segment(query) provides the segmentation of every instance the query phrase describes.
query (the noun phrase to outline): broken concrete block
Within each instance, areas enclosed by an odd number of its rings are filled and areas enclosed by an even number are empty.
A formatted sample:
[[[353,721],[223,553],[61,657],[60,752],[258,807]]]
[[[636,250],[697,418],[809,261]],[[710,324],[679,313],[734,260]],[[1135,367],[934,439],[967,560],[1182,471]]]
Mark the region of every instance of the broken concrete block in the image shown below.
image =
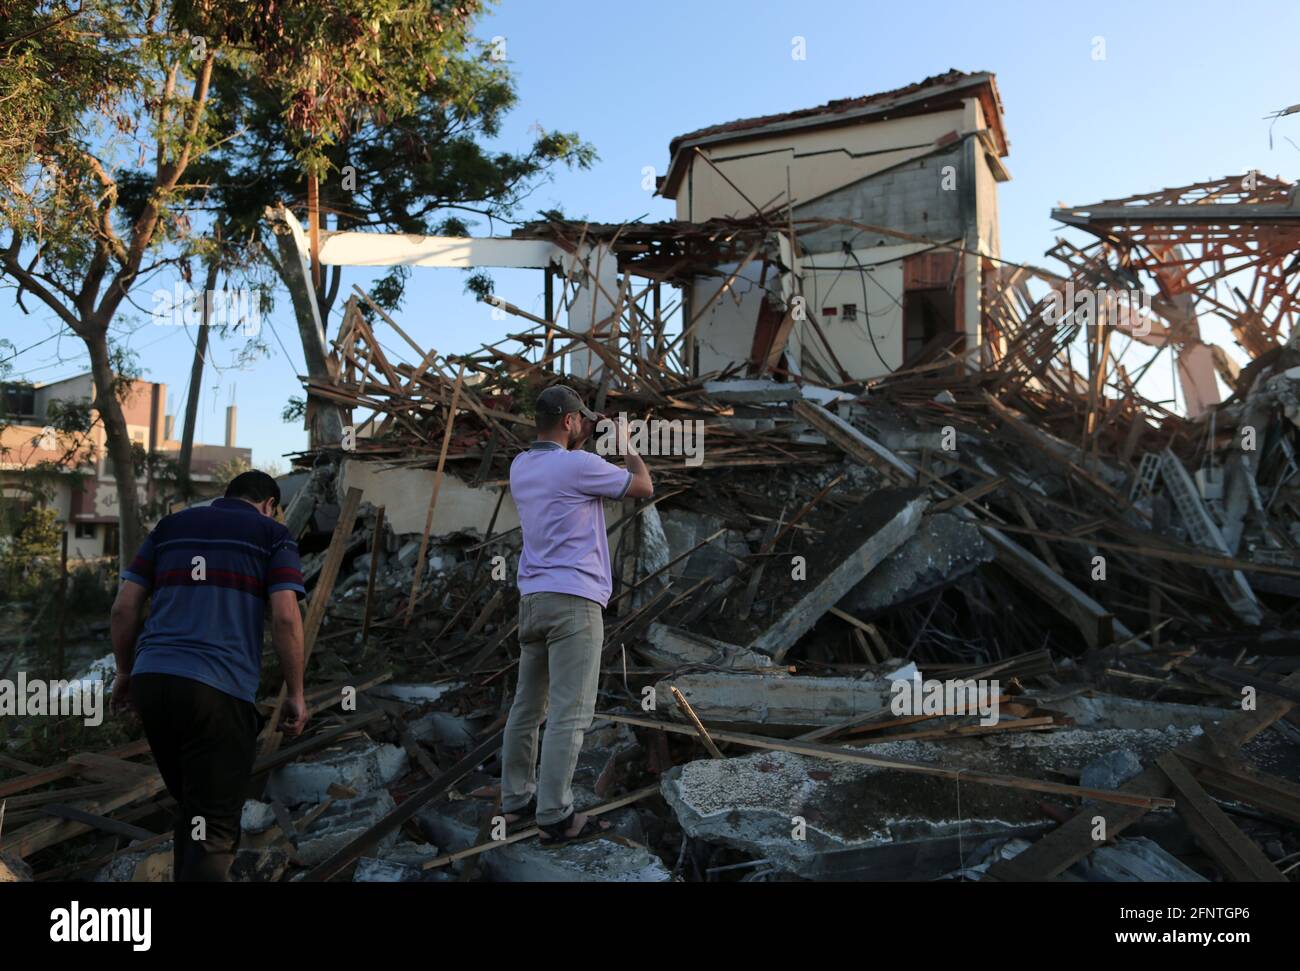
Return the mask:
[[[440,854],[438,847],[430,843],[419,843],[406,839],[398,842],[393,847],[382,854],[382,860],[391,863],[418,868]]]
[[[397,806],[392,797],[384,788],[352,799],[337,800],[301,835],[297,848],[297,857],[309,866],[319,863],[369,830]],[[380,856],[395,845],[399,834],[395,831],[386,835],[374,848]]]
[[[394,883],[407,883],[420,882],[423,878],[423,871],[418,867],[363,856],[357,863],[352,879],[353,882]]]
[[[244,804],[240,821],[241,831],[246,834],[260,834],[271,828],[276,822],[274,812],[269,804],[252,799],[247,799]]]
[[[656,709],[677,716],[678,708],[670,689],[675,686],[686,698],[705,725],[785,725],[803,727],[825,725],[889,708],[891,696],[890,679],[794,676],[783,672],[767,674],[698,672],[665,679],[655,685]]]
[[[391,785],[408,770],[408,756],[400,746],[376,743],[366,738],[358,738],[325,750],[275,770],[268,781],[266,794],[269,799],[282,801],[286,806],[323,802],[331,785],[342,785],[362,794]]]
[[[722,536],[696,551],[668,571],[673,574],[699,579],[710,577],[720,580],[738,573],[738,557],[742,558],[750,554],[751,550],[740,530],[727,530]],[[662,512],[660,517],[670,559],[683,555],[726,526],[726,521],[718,516],[685,509],[673,509]]]
[[[638,648],[639,652],[657,665],[670,668],[675,668],[691,664],[704,664],[727,668],[765,668],[774,666],[771,657],[691,631],[656,622],[650,625],[645,635],[645,640]]]
[[[1090,882],[1208,882],[1205,878],[1170,854],[1157,843],[1145,837],[1122,837],[1113,845],[1103,845],[1066,871]]]
[[[396,555],[396,560],[399,566],[406,568],[413,567],[419,555],[420,542],[417,540],[411,540],[401,546]]]
[[[886,490],[875,495],[869,504],[849,514],[849,519],[856,517],[852,529],[846,529],[845,535],[851,538],[866,536],[865,542],[856,543],[827,570],[810,561],[807,583],[788,584],[793,588],[789,597],[783,598],[778,619],[749,644],[749,649],[770,655],[779,663],[791,647],[833,606],[855,585],[916,532],[928,501],[919,490]],[[809,584],[812,588],[798,595]]]
[[[419,741],[434,742],[451,745],[461,745],[472,742],[476,738],[479,731],[490,719],[483,717],[473,718],[440,711],[431,711],[407,724],[413,738]]]
[[[976,525],[951,514],[944,513],[924,518],[914,535],[893,552],[849,591],[839,605],[843,610],[864,619],[869,619],[890,609],[929,595],[995,558],[995,552]]]
[[[358,862],[352,878],[354,882],[408,883],[425,881],[427,875],[421,866],[438,855],[438,848],[430,844],[403,840],[382,854],[382,858],[371,856],[362,857]]]
[[[103,866],[94,877],[92,882],[171,882],[173,878],[173,841],[168,840],[147,850],[125,852],[115,857]]]
[[[1164,729],[1169,727],[1191,729],[1220,721],[1229,713],[1220,708],[1136,699],[1100,692],[1094,690],[1057,699],[1048,694],[1038,696],[1045,708],[1057,711],[1072,718],[1079,727],[1094,728]]]
[[[672,877],[661,860],[643,846],[603,839],[557,848],[542,848],[535,839],[527,839],[482,853],[478,858],[482,872],[491,880],[499,882],[668,882]],[[477,800],[457,800],[423,810],[417,817],[422,829],[440,846],[454,852],[476,844],[482,814],[491,810]],[[597,802],[593,795],[575,790],[575,803],[579,811]],[[615,816],[634,815],[628,809],[600,817],[613,823]]]
[[[660,789],[688,836],[730,845],[807,879],[934,879],[962,866],[963,851],[988,840],[1035,835],[1057,824],[1043,814],[1034,791],[967,783],[941,777],[805,757],[777,751],[761,751],[747,756],[701,760],[675,767],[664,774]],[[1078,770],[1107,752],[1128,747],[1146,763],[1196,736],[1192,730],[1071,729],[1049,733],[1023,733],[939,742],[913,741],[880,742],[869,747],[871,754],[906,761],[976,769],[1027,778],[1045,778],[1053,771]]]
[[[717,380],[704,382],[704,392],[719,401],[733,403],[766,403],[785,402],[797,400],[801,397],[800,386],[794,383],[779,383],[765,379],[740,379],[736,380]]]
[[[1087,788],[1112,790],[1119,789],[1125,782],[1143,772],[1143,765],[1134,753],[1125,748],[1107,753],[1099,759],[1084,767],[1080,776],[1080,786]]]
[[[638,577],[648,577],[667,566],[671,559],[670,548],[657,506],[648,506],[640,515],[640,532],[636,571]],[[672,580],[666,571],[655,579],[643,582],[632,595],[632,607],[638,607],[652,599]]]
[[[1205,878],[1184,865],[1155,842],[1145,837],[1125,837],[1118,838],[1114,845],[1103,845],[1060,875],[1058,879],[1063,881],[1102,882],[1204,882]],[[1015,838],[1010,840],[993,840],[981,845],[968,855],[965,867],[947,875],[948,878],[981,879],[992,865],[1001,861],[1013,859],[1032,845],[1029,840]]]

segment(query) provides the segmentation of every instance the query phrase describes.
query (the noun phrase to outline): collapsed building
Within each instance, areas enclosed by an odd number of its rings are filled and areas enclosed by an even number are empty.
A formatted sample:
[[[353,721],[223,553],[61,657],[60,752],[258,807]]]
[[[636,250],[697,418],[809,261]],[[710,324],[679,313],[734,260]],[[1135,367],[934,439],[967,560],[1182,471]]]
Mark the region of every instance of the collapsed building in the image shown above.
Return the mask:
[[[246,805],[243,879],[746,880],[841,879],[1287,880],[1300,860],[1300,744],[1295,654],[1300,532],[1295,451],[1300,361],[1293,338],[1300,228],[1296,187],[1256,174],[1054,212],[1076,237],[1056,242],[1053,269],[1006,263],[998,252],[996,194],[1008,149],[994,77],[953,72],[893,92],[705,129],[673,140],[660,192],[677,203],[676,220],[622,225],[540,220],[501,238],[454,239],[306,232],[286,210],[277,215],[306,353],[310,450],[301,456],[287,521],[320,542],[305,558],[314,735],[283,746],[272,721],[258,763],[263,797]],[[498,830],[495,762],[514,677],[519,523],[506,487],[510,459],[532,438],[531,401],[557,382],[572,384],[599,410],[653,423],[655,497],[606,507],[615,587],[606,618],[600,699],[575,780],[579,806],[615,823],[606,838],[554,851]],[[138,744],[0,782],[11,804],[0,853],[30,860],[87,831],[135,841],[52,872],[137,880],[162,871],[164,838],[136,825],[159,807],[161,785]],[[327,341],[307,283],[310,264],[538,268],[545,277],[542,315],[488,296],[507,333],[473,354],[439,355],[357,287],[336,337]],[[1156,359],[1178,367],[1185,413],[1143,396],[1137,386]],[[1199,324],[1224,319],[1248,364],[1205,342]],[[95,793],[31,792],[58,779]]]

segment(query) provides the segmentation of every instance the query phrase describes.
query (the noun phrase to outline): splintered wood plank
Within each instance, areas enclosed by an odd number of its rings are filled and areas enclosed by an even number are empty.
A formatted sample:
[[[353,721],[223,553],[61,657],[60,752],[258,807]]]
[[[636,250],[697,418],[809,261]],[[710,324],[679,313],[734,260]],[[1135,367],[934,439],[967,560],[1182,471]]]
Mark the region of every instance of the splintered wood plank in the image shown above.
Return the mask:
[[[78,822],[107,833],[135,840],[148,840],[160,835],[130,824],[60,803],[46,806],[43,810],[44,814],[57,818]]]
[[[456,417],[457,406],[461,396],[465,367],[462,361],[458,371],[452,396],[448,409],[446,425],[435,472],[434,482],[426,514],[426,519],[416,562],[414,566],[412,585],[403,620],[403,627],[409,627],[417,597],[428,547],[433,518],[443,478],[448,450]]]
[[[1057,829],[1045,835],[1012,860],[1000,861],[989,868],[985,877],[997,880],[1047,880],[1055,877],[1072,865],[1085,857],[1100,845],[1093,837],[1095,818],[1102,817],[1105,821],[1105,838],[1111,839],[1142,818],[1146,811],[1109,806],[1091,807],[1080,812]],[[1290,711],[1293,705],[1284,699],[1269,697],[1262,699],[1256,711],[1232,714],[1222,724],[1207,727],[1205,734],[1175,749],[1174,753],[1180,756],[1212,756],[1216,748],[1222,750],[1241,746]],[[1156,765],[1152,765],[1122,787],[1120,791],[1138,794],[1163,795],[1170,791],[1169,777]],[[1293,673],[1281,683],[1291,687],[1300,687],[1300,673]]]
[[[1287,879],[1267,858],[1255,843],[1248,838],[1204,791],[1176,754],[1166,753],[1155,762],[1168,778],[1178,795],[1177,810],[1192,831],[1198,844],[1233,880],[1288,883]]]
[[[0,797],[6,796],[81,774],[81,766],[68,761],[61,764],[38,770],[27,775],[0,782]],[[124,759],[147,752],[149,748],[147,740],[142,738],[138,740],[101,753],[96,754]]]
[[[303,667],[305,672],[346,551],[349,546],[362,495],[362,489],[353,487],[348,490],[317,582],[312,592],[304,627],[304,650]],[[287,694],[287,683],[282,685],[264,733],[263,757],[273,754],[281,744],[282,734],[278,729],[280,717]]]
[[[1193,765],[1196,778],[1202,786],[1227,798],[1247,803],[1300,826],[1300,786],[1263,773],[1248,771],[1243,767],[1210,757],[1180,753],[1183,760]]]

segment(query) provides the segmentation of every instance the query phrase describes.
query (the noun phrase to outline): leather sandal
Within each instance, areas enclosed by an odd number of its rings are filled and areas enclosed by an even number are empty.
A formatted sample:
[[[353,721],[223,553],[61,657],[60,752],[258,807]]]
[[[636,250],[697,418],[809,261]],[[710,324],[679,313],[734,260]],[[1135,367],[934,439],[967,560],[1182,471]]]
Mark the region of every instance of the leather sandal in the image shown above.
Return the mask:
[[[606,835],[606,829],[601,826],[600,822],[596,817],[588,816],[579,832],[572,836],[566,835],[577,812],[572,810],[564,819],[549,825],[537,824],[540,831],[539,844],[544,847],[552,848],[574,844],[600,838]]]
[[[506,814],[515,815],[519,817],[513,821],[506,821],[506,835],[509,836],[528,828],[534,820],[537,808],[536,797],[532,796],[523,807],[515,810],[500,810],[503,820]]]

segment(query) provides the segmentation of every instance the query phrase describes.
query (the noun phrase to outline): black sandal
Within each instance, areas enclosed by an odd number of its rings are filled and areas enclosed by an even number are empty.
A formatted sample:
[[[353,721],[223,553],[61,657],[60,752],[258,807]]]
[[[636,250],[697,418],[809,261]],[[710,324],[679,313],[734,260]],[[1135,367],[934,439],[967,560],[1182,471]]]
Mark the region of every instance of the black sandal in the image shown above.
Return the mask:
[[[528,828],[531,822],[535,818],[537,806],[536,797],[532,796],[524,806],[516,810],[500,810],[503,821],[506,813],[520,817],[513,821],[506,821],[506,835],[509,836]]]
[[[547,848],[552,848],[570,845],[604,837],[607,831],[596,817],[588,816],[579,832],[572,836],[566,835],[577,812],[572,810],[565,818],[556,823],[548,825],[537,824],[540,831],[539,844]]]

